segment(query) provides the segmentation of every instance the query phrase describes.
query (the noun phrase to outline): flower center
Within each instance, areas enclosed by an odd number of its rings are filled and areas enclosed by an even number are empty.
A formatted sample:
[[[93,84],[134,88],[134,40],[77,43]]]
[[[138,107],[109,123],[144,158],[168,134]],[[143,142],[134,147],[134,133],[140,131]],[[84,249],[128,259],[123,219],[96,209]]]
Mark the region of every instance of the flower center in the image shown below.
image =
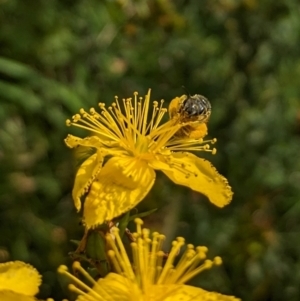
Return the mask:
[[[88,113],[83,109],[80,110],[80,114],[73,115],[72,120],[66,120],[67,126],[71,125],[85,129],[93,133],[100,138],[103,145],[109,151],[124,151],[130,156],[135,156],[149,160],[146,158],[153,158],[153,155],[165,152],[166,150],[171,151],[205,151],[213,154],[217,151],[214,148],[210,149],[210,145],[215,143],[216,139],[203,141],[202,138],[193,138],[193,134],[187,137],[179,137],[176,133],[182,129],[193,129],[193,122],[182,122],[174,118],[164,123],[161,122],[168,109],[163,108],[163,100],[159,102],[153,101],[152,112],[150,109],[150,89],[145,98],[139,97],[136,91],[133,98],[122,99],[122,104],[116,96],[115,101],[110,107],[106,108],[104,103],[99,103],[100,113],[92,107]],[[205,130],[206,125],[202,124]],[[206,130],[201,131],[206,134]]]

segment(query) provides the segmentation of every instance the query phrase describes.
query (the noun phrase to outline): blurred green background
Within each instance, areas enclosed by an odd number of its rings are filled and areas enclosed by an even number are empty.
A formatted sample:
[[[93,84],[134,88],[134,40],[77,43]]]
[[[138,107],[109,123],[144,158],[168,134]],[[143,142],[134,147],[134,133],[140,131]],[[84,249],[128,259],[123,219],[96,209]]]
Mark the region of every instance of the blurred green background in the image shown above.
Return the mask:
[[[53,297],[57,300],[67,296],[56,274],[58,264],[71,263],[67,253],[75,249],[68,241],[82,236],[82,229],[70,196],[75,172],[73,157],[62,141],[69,132],[75,133],[75,129],[65,127],[65,121],[82,107],[95,106],[97,102],[112,102],[114,95],[129,97],[134,90],[143,95],[151,88],[153,99],[170,101],[173,97],[183,95],[182,84],[193,94],[200,93],[209,98],[212,104],[212,114],[209,124],[209,137],[218,137],[217,156],[207,156],[232,185],[235,194],[232,203],[222,210],[213,206],[203,197],[173,183],[159,173],[157,182],[144,204],[150,208],[159,207],[158,213],[151,217],[152,227],[159,226],[171,239],[183,234],[190,243],[209,246],[211,256],[220,255],[225,264],[199,275],[192,283],[206,289],[234,295],[246,301],[300,300],[300,158],[300,8],[298,0],[189,0],[121,0],[117,1],[71,0],[1,0],[0,6],[0,262],[19,259],[33,264],[44,276],[39,298]]]

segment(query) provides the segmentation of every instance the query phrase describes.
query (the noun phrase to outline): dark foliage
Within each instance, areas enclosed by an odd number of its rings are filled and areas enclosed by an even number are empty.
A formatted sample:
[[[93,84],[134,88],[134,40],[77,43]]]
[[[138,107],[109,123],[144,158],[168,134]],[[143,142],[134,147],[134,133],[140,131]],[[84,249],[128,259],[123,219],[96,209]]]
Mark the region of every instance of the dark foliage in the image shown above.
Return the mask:
[[[69,239],[80,237],[82,230],[70,196],[76,164],[62,141],[70,129],[65,127],[65,120],[83,107],[96,106],[96,102],[110,102],[117,93],[121,97],[128,97],[136,90],[143,95],[152,87],[153,100],[163,98],[167,101],[184,93],[182,84],[192,92],[205,95],[212,102],[212,114],[209,126],[210,137],[218,137],[218,155],[209,158],[228,179],[235,193],[233,203],[221,210],[214,207],[203,198],[160,177],[145,203],[152,207],[168,203],[173,217],[164,227],[173,235],[183,234],[191,243],[207,245],[213,253],[223,257],[224,265],[200,276],[194,283],[208,289],[241,297],[244,301],[299,300],[300,290],[300,246],[298,242],[300,227],[300,161],[299,157],[300,141],[300,55],[300,13],[298,0],[273,1],[269,0],[229,0],[183,1],[153,0],[149,1],[45,0],[28,1],[12,0],[0,2],[0,125],[0,262],[19,259],[31,263],[43,274],[43,282],[40,298],[53,297],[59,300],[65,295],[57,279],[56,269],[59,264],[71,262],[67,255],[72,248]]]

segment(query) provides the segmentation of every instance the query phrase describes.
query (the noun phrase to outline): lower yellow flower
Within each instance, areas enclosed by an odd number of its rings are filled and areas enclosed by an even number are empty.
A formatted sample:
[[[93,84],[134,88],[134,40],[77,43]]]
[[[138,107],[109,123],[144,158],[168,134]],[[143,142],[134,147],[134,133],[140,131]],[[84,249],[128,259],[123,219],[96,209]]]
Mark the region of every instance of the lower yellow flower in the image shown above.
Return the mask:
[[[209,292],[197,287],[189,286],[184,284],[192,278],[203,271],[210,268],[214,265],[218,265],[222,262],[220,257],[216,257],[212,260],[206,259],[207,247],[198,247],[188,244],[185,251],[175,267],[174,261],[180,250],[185,244],[183,238],[178,238],[173,242],[171,250],[165,261],[165,254],[161,249],[165,236],[156,232],[152,234],[151,239],[149,229],[142,229],[142,220],[136,218],[137,232],[133,234],[135,241],[131,243],[133,260],[133,265],[130,261],[120,237],[117,227],[113,229],[113,233],[107,235],[107,240],[111,247],[111,249],[108,253],[116,273],[110,273],[105,278],[95,281],[81,266],[78,261],[73,264],[73,268],[81,273],[87,280],[91,282],[92,286],[91,288],[77,278],[69,273],[66,266],[60,266],[59,272],[66,275],[76,283],[77,287],[71,284],[69,288],[78,294],[78,301],[178,301],[198,301],[236,301],[241,300],[231,296],[226,296],[213,292]]]
[[[0,264],[0,301],[32,301],[36,300],[33,296],[38,293],[38,288],[41,283],[41,277],[35,268],[23,262],[17,261]]]

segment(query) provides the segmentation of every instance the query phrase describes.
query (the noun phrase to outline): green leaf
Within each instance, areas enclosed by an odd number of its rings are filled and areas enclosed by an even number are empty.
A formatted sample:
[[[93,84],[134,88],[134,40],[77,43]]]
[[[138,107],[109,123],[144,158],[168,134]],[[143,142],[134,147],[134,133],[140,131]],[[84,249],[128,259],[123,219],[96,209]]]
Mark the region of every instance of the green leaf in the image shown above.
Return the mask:
[[[129,221],[133,221],[135,218],[141,218],[149,215],[153,213],[158,209],[156,208],[145,212],[140,213],[130,216]]]
[[[119,230],[119,234],[122,239],[123,236],[125,231],[130,220],[130,211],[129,211],[125,213],[119,221],[119,225],[118,226]]]

